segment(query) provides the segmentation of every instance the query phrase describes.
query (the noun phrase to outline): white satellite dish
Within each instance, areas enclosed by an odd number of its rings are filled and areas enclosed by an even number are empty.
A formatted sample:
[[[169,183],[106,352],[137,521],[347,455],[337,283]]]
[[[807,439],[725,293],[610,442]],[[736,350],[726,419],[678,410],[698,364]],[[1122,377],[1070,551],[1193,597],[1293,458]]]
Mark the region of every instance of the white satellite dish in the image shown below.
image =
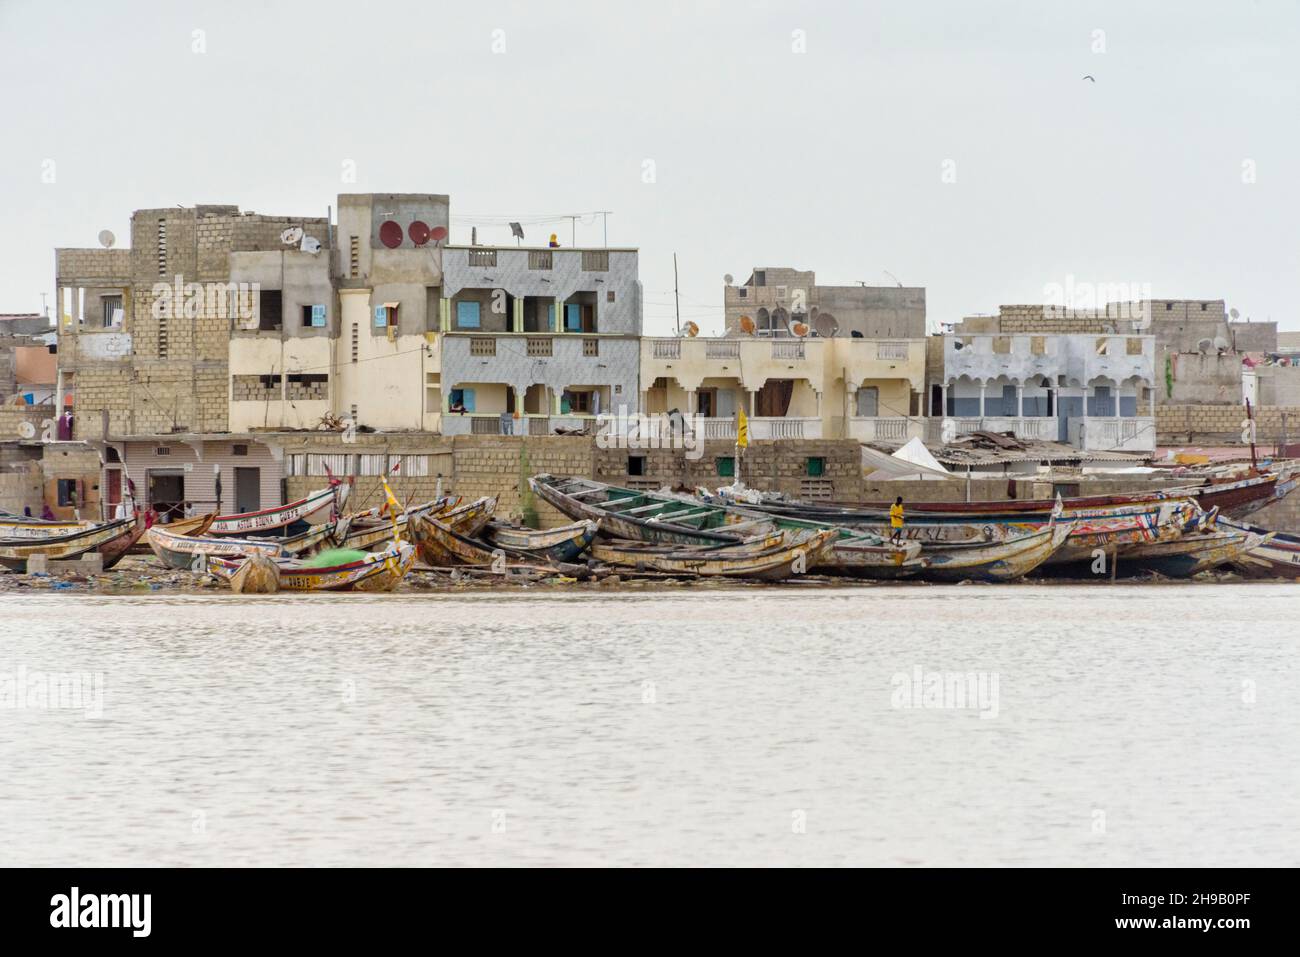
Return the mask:
[[[280,237],[283,244],[287,246],[296,246],[300,244],[304,236],[304,231],[302,227],[298,226],[291,226],[282,231]]]
[[[1221,353],[1228,351],[1230,345],[1226,338],[1217,335],[1214,339],[1214,348]]]
[[[112,231],[106,229],[99,231],[98,240],[103,248],[112,248],[115,242],[115,237]]]
[[[1197,343],[1197,348],[1200,353],[1208,354],[1214,346],[1213,340],[1209,338],[1200,338]]]
[[[1235,322],[1239,317],[1239,313],[1236,308],[1232,308],[1229,312],[1230,318]]]
[[[734,282],[734,278],[732,274],[728,273],[724,275],[724,281],[726,285],[731,286]]]
[[[300,250],[307,253],[318,254],[321,248],[321,244],[319,240],[309,236],[304,236],[301,241],[300,246]]]

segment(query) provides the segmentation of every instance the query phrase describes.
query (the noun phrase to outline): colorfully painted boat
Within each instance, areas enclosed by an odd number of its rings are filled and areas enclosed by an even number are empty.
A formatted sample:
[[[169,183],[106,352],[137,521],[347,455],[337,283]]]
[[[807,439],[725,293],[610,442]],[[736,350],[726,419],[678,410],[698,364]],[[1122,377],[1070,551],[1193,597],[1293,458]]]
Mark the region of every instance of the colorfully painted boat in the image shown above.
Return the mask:
[[[214,557],[236,559],[258,554],[273,558],[303,555],[323,544],[331,544],[336,525],[328,524],[314,527],[299,535],[287,537],[243,538],[228,536],[176,535],[166,526],[154,526],[148,530],[146,537],[149,546],[160,561],[169,568],[202,571],[206,566],[206,559]],[[388,539],[393,538],[390,525]]]
[[[590,547],[593,558],[613,565],[673,575],[781,580],[807,573],[822,563],[838,535],[835,529],[810,530],[782,532],[768,540],[757,544],[692,547],[648,547],[643,543],[612,542],[599,539]]]
[[[572,562],[584,553],[595,539],[600,525],[595,521],[585,520],[544,530],[537,530],[493,520],[484,527],[481,538],[490,546],[500,547],[512,553],[542,557],[561,562]]]
[[[298,559],[280,558],[270,559],[277,571],[279,589],[283,591],[392,591],[413,566],[416,554],[416,548],[408,542],[394,541],[384,550],[366,554],[362,559],[329,566],[314,566]],[[224,581],[230,582],[248,559],[214,557],[209,560],[209,570]]]
[[[76,533],[94,528],[98,523],[88,521],[72,520],[65,521],[36,519],[7,515],[0,518],[0,540],[25,539],[41,539]]]
[[[993,543],[943,543],[925,547],[923,557],[929,561],[916,575],[920,579],[941,582],[973,581],[1006,582],[1021,578],[1045,563],[1065,543],[1074,525],[1068,523],[1051,523],[1040,530],[1030,531],[1019,537]]]
[[[1187,533],[1175,540],[1152,543],[1136,547],[1118,563],[1117,571],[1126,575],[1153,571],[1166,576],[1177,578],[1189,577],[1222,565],[1235,564],[1245,555],[1272,541],[1274,533],[1258,533],[1234,528],[1214,522],[1199,530]]]
[[[367,550],[392,539],[395,534],[400,537],[408,537],[409,523],[413,517],[431,515],[436,516],[449,509],[455,500],[443,499],[412,506],[404,510],[395,521],[386,517],[380,517],[378,513],[362,513],[362,517],[351,516],[340,522],[332,540],[334,547],[361,550]]]
[[[497,497],[483,497],[472,501],[459,505],[439,515],[436,521],[449,531],[469,541],[489,522],[497,504]],[[444,545],[441,537],[434,532],[430,516],[426,514],[414,518],[408,525],[411,537],[417,547],[421,561],[428,566],[443,567],[462,563],[463,559],[455,552]]]
[[[303,499],[281,506],[254,512],[216,516],[208,530],[208,534],[245,536],[273,532],[299,521],[314,525],[324,524],[333,520],[331,516],[339,515],[349,494],[350,484],[340,483],[311,493]]]
[[[52,560],[72,560],[90,552],[99,551],[104,555],[104,568],[111,568],[144,533],[147,524],[146,513],[139,513],[134,517],[120,519],[66,534],[39,539],[27,539],[17,538],[0,540],[0,564],[17,571],[25,572],[28,559],[36,555],[43,555]]]
[[[1231,563],[1244,574],[1254,577],[1300,579],[1300,536],[1291,534],[1270,532],[1264,528],[1221,518],[1217,524],[1224,529],[1260,535],[1260,543],[1242,550],[1244,551]]]

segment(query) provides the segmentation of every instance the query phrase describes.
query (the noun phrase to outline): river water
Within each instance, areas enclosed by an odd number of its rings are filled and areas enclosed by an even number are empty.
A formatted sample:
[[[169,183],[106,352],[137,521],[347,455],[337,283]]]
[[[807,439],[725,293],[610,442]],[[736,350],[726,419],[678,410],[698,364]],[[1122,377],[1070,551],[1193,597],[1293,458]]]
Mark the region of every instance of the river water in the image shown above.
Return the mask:
[[[707,865],[1300,865],[1300,673],[1294,629],[1300,586],[1275,584],[1126,585],[611,591],[354,596],[0,596],[0,865]]]

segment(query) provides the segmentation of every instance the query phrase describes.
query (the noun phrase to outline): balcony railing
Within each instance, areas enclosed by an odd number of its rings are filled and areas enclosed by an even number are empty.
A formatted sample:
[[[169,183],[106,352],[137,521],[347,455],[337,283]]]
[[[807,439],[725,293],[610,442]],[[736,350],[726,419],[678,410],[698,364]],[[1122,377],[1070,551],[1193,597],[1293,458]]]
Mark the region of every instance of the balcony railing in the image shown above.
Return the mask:
[[[882,360],[906,360],[909,356],[909,344],[904,341],[880,341],[876,343],[877,359]]]
[[[740,358],[740,342],[733,340],[706,340],[705,351],[706,359],[725,359]]]
[[[1069,431],[1071,443],[1087,451],[1152,452],[1156,445],[1156,435],[1155,420],[1150,417],[1126,417],[1118,418],[1089,416],[1085,417],[1074,417],[1069,420]]]
[[[773,340],[771,344],[771,354],[773,359],[786,359],[803,360],[806,356],[805,343],[800,340]]]
[[[496,250],[467,250],[467,263],[470,267],[491,268],[495,268],[497,264],[497,255]]]
[[[552,356],[553,347],[551,338],[547,337],[529,337],[526,341],[526,355],[530,357],[548,357]]]
[[[882,442],[902,444],[914,437],[918,438],[922,437],[924,430],[923,420],[903,417],[878,417],[854,416],[849,419],[848,437],[861,442]]]
[[[657,359],[681,359],[681,339],[669,339],[667,340],[655,340],[653,343],[653,357]]]
[[[942,416],[929,419],[927,425],[927,439],[936,442],[945,442],[957,437],[979,431],[996,432],[1011,432],[1021,440],[1054,441],[1058,438],[1059,425],[1057,417],[1002,417],[998,416],[972,417]]]

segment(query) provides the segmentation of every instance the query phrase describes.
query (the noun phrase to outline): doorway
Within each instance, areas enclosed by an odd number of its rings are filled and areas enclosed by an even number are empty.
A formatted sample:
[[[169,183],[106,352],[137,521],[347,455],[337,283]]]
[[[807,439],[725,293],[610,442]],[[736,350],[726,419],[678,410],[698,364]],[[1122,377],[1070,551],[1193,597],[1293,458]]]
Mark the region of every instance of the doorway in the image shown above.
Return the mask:
[[[164,523],[183,516],[185,496],[184,485],[184,473],[180,470],[147,470],[148,503],[158,514]]]
[[[240,514],[259,511],[261,507],[260,496],[260,468],[254,467],[236,467],[234,471],[235,475],[235,511]]]

